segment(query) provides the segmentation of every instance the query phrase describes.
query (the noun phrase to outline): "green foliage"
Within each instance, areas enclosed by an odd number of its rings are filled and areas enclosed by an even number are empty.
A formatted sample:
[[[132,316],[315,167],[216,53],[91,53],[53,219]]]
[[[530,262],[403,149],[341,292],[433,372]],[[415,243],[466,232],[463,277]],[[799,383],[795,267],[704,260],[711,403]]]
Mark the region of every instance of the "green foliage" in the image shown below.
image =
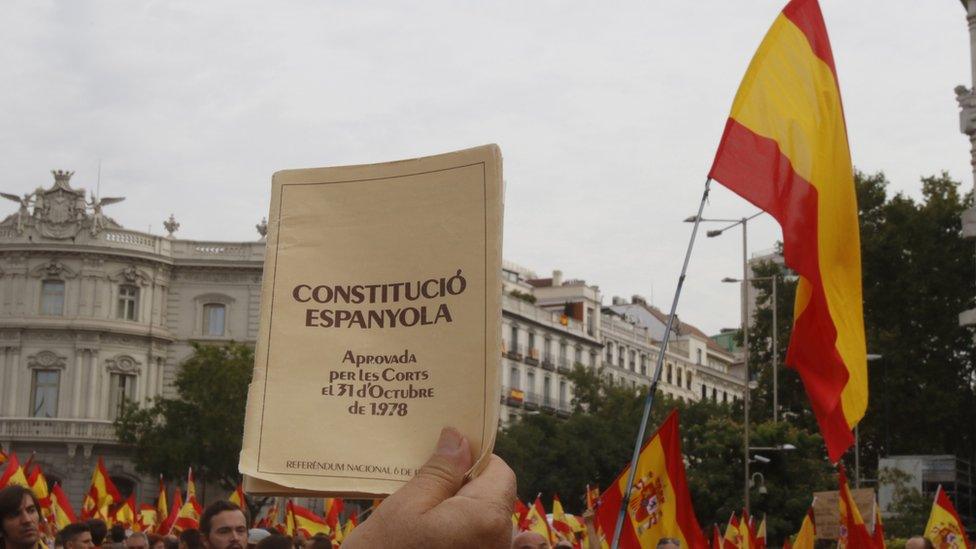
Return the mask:
[[[884,468],[879,473],[879,478],[881,482],[892,487],[892,501],[888,509],[891,514],[884,522],[886,536],[906,538],[921,534],[924,530],[928,519],[932,503],[929,499],[925,497],[914,487],[909,485],[911,478],[907,473],[896,469]]]
[[[557,493],[569,512],[580,512],[584,503],[584,488],[588,484],[606,489],[629,462],[638,426],[645,393],[620,384],[612,384],[597,372],[577,367],[571,375],[575,386],[574,413],[565,420],[542,414],[524,416],[499,433],[495,451],[513,467],[519,480],[519,496],[527,501],[542,493],[547,505],[553,493]],[[650,436],[673,407],[679,410],[683,450],[690,492],[700,524],[707,530],[713,523],[724,524],[732,511],[741,509],[744,483],[742,422],[733,417],[730,407],[708,401],[685,403],[657,395],[648,431]],[[755,446],[774,446],[788,443],[798,447],[794,452],[761,452],[772,460],[767,464],[753,464],[753,471],[762,473],[768,494],[760,494],[758,484],[751,491],[753,513],[768,513],[768,532],[772,541],[796,531],[810,503],[813,491],[830,489],[835,481],[825,456],[820,435],[782,422],[777,425],[767,422],[753,424],[751,443]]]
[[[175,380],[176,398],[157,398],[148,409],[128,405],[115,423],[117,435],[121,442],[132,446],[137,470],[171,479],[184,477],[188,467],[192,466],[196,477],[204,481],[215,481],[230,491],[239,481],[237,466],[242,441],[245,401],[253,367],[253,349],[245,345],[232,343],[224,346],[194,345],[194,354],[183,363]]]

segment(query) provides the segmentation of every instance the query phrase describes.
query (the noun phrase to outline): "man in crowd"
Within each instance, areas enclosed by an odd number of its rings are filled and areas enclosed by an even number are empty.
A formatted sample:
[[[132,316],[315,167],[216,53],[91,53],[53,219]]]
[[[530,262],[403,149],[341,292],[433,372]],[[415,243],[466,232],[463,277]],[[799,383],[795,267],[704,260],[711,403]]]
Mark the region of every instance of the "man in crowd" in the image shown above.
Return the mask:
[[[202,514],[200,520],[200,529],[205,547],[209,549],[245,549],[248,544],[248,522],[245,512],[238,506],[228,501],[220,500],[209,505]]]
[[[922,536],[916,536],[907,540],[905,545],[905,549],[934,549],[934,545],[929,539]]]
[[[106,524],[103,520],[97,519],[89,519],[86,523],[90,530],[92,539],[94,546],[99,548],[102,546],[108,531]]]
[[[38,547],[41,539],[39,527],[40,523],[39,507],[33,493],[27,488],[17,485],[13,485],[0,490],[0,549],[34,549]]]
[[[550,545],[547,539],[542,535],[536,532],[530,531],[523,531],[512,538],[511,549],[549,549]]]
[[[73,523],[62,529],[59,534],[65,549],[91,549],[95,548],[92,538],[89,526],[85,523]]]
[[[149,549],[150,545],[149,540],[146,534],[141,532],[135,532],[125,539],[124,544],[125,549]]]

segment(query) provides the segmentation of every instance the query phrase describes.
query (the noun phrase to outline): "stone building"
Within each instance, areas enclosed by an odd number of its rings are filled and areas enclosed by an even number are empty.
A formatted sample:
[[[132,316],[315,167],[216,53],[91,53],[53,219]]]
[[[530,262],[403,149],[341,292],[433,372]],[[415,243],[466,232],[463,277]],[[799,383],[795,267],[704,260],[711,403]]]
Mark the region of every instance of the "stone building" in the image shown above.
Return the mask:
[[[960,0],[967,13],[967,20],[970,37],[971,81],[971,87],[960,85],[955,88],[956,97],[960,110],[960,131],[967,135],[971,144],[971,162],[974,172],[974,184],[976,184],[976,0]],[[971,205],[962,215],[962,232],[964,237],[976,240],[976,205]],[[976,326],[976,308],[959,312],[959,322],[961,326]]]
[[[123,198],[87,197],[83,189],[71,187],[71,172],[55,171],[53,185],[23,196],[0,194],[18,203],[17,210],[0,223],[0,449],[25,457],[33,453],[51,482],[60,482],[74,506],[80,504],[98,456],[104,458],[108,471],[124,496],[133,493],[139,502],[150,502],[156,495],[156,480],[139,476],[115,436],[113,422],[126,400],[145,406],[156,396],[173,396],[173,377],[196,343],[255,342],[257,334],[266,223],[256,226],[261,239],[250,242],[184,241],[174,236],[180,226],[171,215],[166,223],[167,237],[124,229],[101,210]],[[603,307],[599,288],[580,280],[566,280],[559,271],[542,279],[527,269],[506,263],[503,270],[503,292],[502,423],[524,413],[569,414],[574,390],[565,375],[576,365],[605,369],[605,374],[632,386],[648,385],[663,333],[662,313],[640,300]],[[725,402],[742,396],[741,374],[733,366],[732,355],[691,325],[683,324],[669,344],[663,392],[688,400],[707,398]]]
[[[122,198],[87,198],[84,190],[70,186],[71,173],[58,171],[53,186],[24,196],[2,195],[19,203],[18,211],[0,223],[0,447],[26,458],[32,451],[51,482],[60,481],[73,505],[79,504],[87,488],[96,458],[101,455],[121,492],[147,500],[155,495],[155,479],[140,478],[116,440],[112,423],[126,399],[145,405],[155,396],[169,394],[177,366],[190,354],[192,342],[254,341],[257,331],[264,242],[219,243],[182,240],[126,230],[104,214],[102,208]],[[174,232],[178,226],[171,218],[167,228]]]

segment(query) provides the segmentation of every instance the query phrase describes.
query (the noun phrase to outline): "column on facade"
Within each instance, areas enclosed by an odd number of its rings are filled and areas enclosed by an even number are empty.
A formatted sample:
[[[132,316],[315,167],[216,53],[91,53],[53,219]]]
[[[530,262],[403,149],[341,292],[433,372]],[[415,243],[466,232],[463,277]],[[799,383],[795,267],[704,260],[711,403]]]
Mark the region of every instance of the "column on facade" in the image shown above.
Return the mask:
[[[91,350],[89,353],[89,362],[87,396],[86,417],[91,418],[98,418],[98,411],[96,408],[97,403],[102,400],[100,391],[101,383],[101,379],[100,370],[98,362],[98,350]]]
[[[5,360],[9,374],[9,391],[7,397],[7,406],[6,415],[11,416],[16,416],[18,396],[20,389],[18,380],[19,366],[19,357],[20,351],[19,347],[6,347]]]
[[[75,353],[75,363],[71,377],[72,383],[72,405],[71,418],[82,418],[82,408],[81,401],[83,380],[83,370],[85,349],[80,348],[76,348]]]
[[[103,368],[99,368],[100,379],[98,384],[100,388],[99,393],[101,396],[98,403],[99,410],[97,417],[100,419],[104,419],[109,417],[109,412],[110,406],[109,397],[111,389],[110,384],[111,375],[105,372],[102,372]]]

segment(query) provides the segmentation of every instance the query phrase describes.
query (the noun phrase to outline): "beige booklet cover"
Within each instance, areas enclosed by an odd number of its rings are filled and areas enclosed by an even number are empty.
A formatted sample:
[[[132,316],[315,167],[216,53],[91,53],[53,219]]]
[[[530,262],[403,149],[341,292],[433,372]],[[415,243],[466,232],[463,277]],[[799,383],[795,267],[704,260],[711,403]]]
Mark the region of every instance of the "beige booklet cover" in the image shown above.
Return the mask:
[[[469,438],[480,465],[492,449],[498,422],[500,391],[498,368],[500,359],[502,194],[501,153],[495,144],[441,155],[380,164],[282,171],[274,174],[261,303],[261,320],[253,378],[248,397],[243,447],[239,465],[247,491],[262,494],[387,495],[402,486],[430,456],[442,426],[454,426]]]

